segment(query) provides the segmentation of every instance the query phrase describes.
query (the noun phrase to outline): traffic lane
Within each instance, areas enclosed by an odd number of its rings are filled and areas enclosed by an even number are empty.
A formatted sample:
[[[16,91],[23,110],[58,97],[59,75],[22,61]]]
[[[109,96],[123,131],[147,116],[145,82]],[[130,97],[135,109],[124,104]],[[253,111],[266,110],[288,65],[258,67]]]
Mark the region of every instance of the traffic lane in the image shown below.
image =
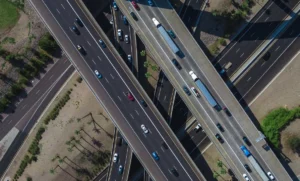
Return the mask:
[[[286,11],[284,10],[282,6],[274,2],[269,9],[273,14],[269,15],[266,13],[262,14],[261,18],[241,37],[243,38],[233,41],[233,46],[219,56],[220,57],[217,62],[222,68],[229,62],[233,63],[232,64],[231,68],[226,71],[229,78],[243,63],[250,55],[251,57],[252,52],[256,50],[259,45],[264,42],[271,33],[282,23],[282,19],[284,19],[287,15]],[[298,2],[294,0],[289,2],[291,3],[285,9],[290,9],[294,7]],[[274,16],[274,12],[276,12],[276,16]]]
[[[108,168],[108,167],[102,171],[94,180],[97,181],[105,181],[107,178],[107,174],[109,169]]]
[[[186,7],[186,11],[183,16],[180,16],[182,20],[187,27],[192,33],[194,31],[190,28],[192,28],[196,25],[198,18],[201,13],[201,8],[204,2],[203,0],[190,0],[189,2],[187,1],[184,3],[190,4]]]
[[[173,144],[169,144],[170,150],[172,151],[172,155],[176,155],[174,160],[174,157],[169,159],[173,164],[171,165],[177,165],[175,166],[177,169],[182,168],[187,168],[189,167],[188,163],[186,162],[177,147],[176,148]],[[147,112],[147,113],[150,118],[150,119],[152,122],[151,127],[154,123],[156,126],[156,130],[161,130],[154,136],[161,134],[162,139],[168,144],[168,143],[172,143],[172,140],[168,137],[171,135],[168,135],[164,130],[163,132],[164,129],[161,124],[161,123],[149,108],[144,111]],[[197,176],[195,176],[193,172],[191,173],[188,169],[189,174],[187,176],[185,172],[186,170],[184,169],[184,171],[182,170],[178,170],[181,178],[184,177],[188,178],[190,177],[194,177],[198,179]],[[133,90],[132,91],[133,95],[139,97],[137,100],[141,100],[141,97],[138,96],[140,96],[135,89]],[[119,70],[124,69],[117,63],[113,62],[117,70]],[[121,74],[120,75],[120,77],[126,77],[127,79],[126,73],[122,71],[117,73]],[[113,60],[114,58],[112,54],[107,54],[105,55],[109,58],[107,59]],[[127,81],[129,87],[134,87],[134,86],[131,81]],[[98,36],[97,35],[96,31],[94,36]],[[170,157],[170,154],[168,154],[167,157]],[[94,31],[96,30],[92,30],[90,31]],[[86,26],[88,26],[87,23]],[[106,51],[108,51],[107,48]],[[124,75],[124,76],[122,75],[123,73]],[[140,103],[139,106],[141,106]],[[80,13],[82,12],[77,12]]]
[[[273,72],[279,72],[282,67],[288,62],[284,55],[286,55],[285,51],[286,51],[290,44],[296,40],[299,35],[300,27],[299,28],[300,18],[297,18],[289,28],[284,32],[272,46],[270,49],[262,53],[264,56],[267,52],[271,53],[269,59],[260,58],[256,64],[235,84],[236,89],[239,95],[237,95],[235,91],[234,93],[240,102],[243,99],[251,92],[253,88],[264,76],[268,76],[269,81],[273,74],[266,73],[269,71],[273,71],[269,68],[275,68]],[[251,95],[246,102],[251,101],[249,98],[254,98],[255,94],[251,93]],[[266,84],[258,84],[261,88],[256,90],[261,90]],[[294,55],[294,48],[291,55]]]
[[[15,126],[30,109],[32,109],[33,105],[46,93],[53,84],[62,74],[67,68],[70,64],[69,60],[63,59],[65,60],[60,60],[53,65],[53,66],[44,76],[33,88],[28,94],[26,98],[23,99],[21,103],[17,105],[14,113],[9,115],[3,120],[5,122],[0,122],[0,141],[11,129],[11,128]],[[23,129],[22,127],[19,128]]]
[[[235,169],[242,170],[242,174],[245,170],[242,166],[242,163],[246,161],[246,159],[243,155],[239,148],[239,145],[237,145],[235,140],[232,136],[227,133],[226,132],[225,142],[229,144],[224,144],[222,145],[223,149],[230,150],[232,150],[228,153],[230,159],[234,158],[235,165],[241,165],[241,166]],[[190,100],[195,103],[194,104],[203,105],[202,109],[201,110],[197,109],[197,112],[201,111],[205,111],[200,115],[208,115],[207,119],[202,119],[205,120],[211,120],[208,124],[211,129],[211,131],[217,129],[214,121],[213,120],[217,120],[218,115],[215,115],[215,110],[209,106],[206,102],[203,102],[203,99],[194,99]],[[147,14],[145,15],[139,14],[139,16],[145,16],[147,17],[139,18],[149,22],[144,23],[146,24],[151,24],[151,18],[155,16],[156,17],[160,18],[159,20],[163,19],[163,18],[160,12],[154,12],[150,11],[147,9],[144,10],[140,12],[145,12],[146,10]],[[194,84],[189,75],[186,73],[183,78],[181,75],[177,77],[179,75],[175,74],[173,75],[176,76],[176,80],[180,80],[182,79]],[[184,63],[189,64],[188,66],[191,67],[199,67],[192,61],[190,61],[191,59],[188,54],[184,59],[185,59]],[[161,44],[161,48],[166,52],[168,52],[169,53],[165,53],[172,56],[174,55],[168,51],[169,49],[165,44]],[[158,32],[153,30],[148,30],[154,33],[151,34],[153,35],[157,34],[156,40],[160,40],[163,41],[161,37],[162,36],[159,36]],[[178,91],[181,91],[183,96],[184,95],[186,94],[181,90],[183,89],[178,89]],[[174,69],[174,67],[172,66],[168,68],[170,68]],[[214,133],[218,132],[219,131],[214,131]],[[175,72],[178,71],[175,68]],[[209,110],[209,114],[207,111],[205,110]],[[192,62],[193,66],[190,63]],[[164,25],[169,23],[165,23]],[[186,65],[182,67],[186,67]],[[226,139],[228,139],[228,143],[227,141]]]
[[[196,146],[199,142],[199,140],[201,140],[206,137],[206,136],[205,132],[201,131],[198,132],[196,133],[197,132],[193,130],[192,131],[186,134],[184,139],[180,142],[182,142],[182,144],[188,153],[190,154],[192,151]],[[193,134],[194,133],[195,133],[197,134]]]
[[[67,41],[65,32],[61,33],[55,33],[57,32],[61,32],[61,28],[57,26],[52,26],[52,31],[54,31],[56,36],[59,40],[66,40],[60,42],[67,51],[67,52],[72,53],[72,60],[76,61],[76,67],[85,75],[85,79],[89,79],[88,84],[92,89],[93,92],[97,92],[96,96],[98,99],[98,101],[102,103],[106,109],[111,110],[107,112],[114,113],[114,117],[110,116],[114,122],[119,121],[118,126],[122,127],[121,131],[123,131],[123,136],[126,131],[127,140],[131,140],[131,145],[134,149],[136,153],[143,157],[144,162],[148,162],[147,163],[151,172],[156,178],[162,179],[166,178],[161,174],[161,171],[157,167],[154,161],[150,159],[150,154],[144,146],[142,142],[138,138],[133,130],[133,128],[128,124],[128,120],[124,119],[125,118],[122,113],[118,114],[118,107],[115,107],[116,105],[110,98],[106,91],[101,87],[99,87],[99,81],[87,66],[85,62],[80,60],[82,57],[77,55],[79,55],[77,51],[74,51],[74,45],[68,44],[70,40],[69,38]],[[50,21],[51,25],[57,25],[57,24],[52,17],[48,18],[50,14],[43,14],[43,18],[47,18],[47,21]],[[39,8],[47,8],[38,1],[33,0],[34,4],[38,4]],[[143,147],[137,147],[132,145],[138,145],[139,144]],[[43,11],[39,11],[39,13],[43,13]],[[55,9],[55,3],[54,6]]]
[[[170,159],[170,161],[174,164],[174,158]],[[87,60],[87,63],[91,63],[89,58],[89,60]],[[122,108],[126,109],[127,108],[126,106],[122,107]],[[153,143],[153,141],[149,143],[150,144],[150,148],[152,143]],[[68,28],[66,25],[65,30],[67,30]],[[163,163],[160,162],[161,165],[163,165],[164,164],[164,162]],[[125,115],[125,117],[127,116],[128,119],[129,115]],[[70,36],[72,36],[73,35],[72,32]],[[179,165],[177,165],[179,169],[180,167]],[[128,112],[128,110],[126,110],[125,112]],[[77,41],[79,38],[76,38]],[[61,24],[63,26],[64,23],[63,24]],[[138,106],[141,107],[141,105]],[[144,115],[144,117],[147,117]],[[181,175],[183,176],[183,173]],[[55,13],[54,11],[53,13]],[[56,14],[58,16],[58,14]],[[58,17],[56,17],[58,19]],[[110,92],[109,90],[108,92]],[[117,96],[115,96],[116,98]],[[130,115],[131,117],[132,115]],[[165,161],[167,163],[167,161]],[[165,166],[167,166],[167,164]],[[121,67],[120,70],[121,70]],[[140,137],[141,137],[141,134]],[[153,144],[152,147],[153,147]],[[137,134],[139,134],[137,133]],[[177,164],[179,164],[177,163]],[[60,16],[59,16],[60,17]],[[81,17],[82,18],[82,17]],[[88,58],[88,57],[87,58]],[[91,66],[91,65],[90,65]],[[107,67],[106,67],[107,68]],[[124,78],[124,77],[123,77]],[[129,86],[130,87],[130,86]],[[134,95],[134,94],[133,94]],[[120,107],[119,108],[120,108]],[[153,113],[152,113],[153,114]],[[158,135],[158,134],[157,134]],[[158,139],[157,139],[158,140]],[[185,176],[186,176],[186,175]]]

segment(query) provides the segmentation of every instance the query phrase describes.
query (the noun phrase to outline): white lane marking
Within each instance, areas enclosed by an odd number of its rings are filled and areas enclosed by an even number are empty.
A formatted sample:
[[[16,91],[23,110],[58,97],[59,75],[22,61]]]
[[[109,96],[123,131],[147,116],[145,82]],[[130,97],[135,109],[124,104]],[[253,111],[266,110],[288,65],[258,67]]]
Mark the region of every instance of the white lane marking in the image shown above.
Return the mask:
[[[51,75],[48,80],[50,80],[53,76],[54,75]]]
[[[138,116],[139,114],[139,113],[136,109],[135,111]]]
[[[13,121],[11,120],[7,123],[9,124]]]
[[[166,99],[166,94],[164,97],[164,102]]]
[[[261,65],[261,67],[267,62],[264,61]]]
[[[120,101],[122,101],[121,97],[117,96],[118,97]]]
[[[128,95],[124,92],[123,91],[124,96],[126,96]]]
[[[28,104],[24,105],[21,109],[21,110],[25,108],[27,105]]]
[[[240,48],[235,52],[238,53],[240,49]]]
[[[270,26],[274,23],[272,22],[268,25]]]
[[[258,36],[255,41],[256,42],[259,38]]]
[[[60,12],[57,8],[56,10],[60,15]]]
[[[96,65],[96,63],[92,58],[92,62]]]
[[[274,50],[276,51],[281,47],[279,46]]]
[[[294,31],[293,29],[289,35],[291,35],[295,32]]]
[[[251,34],[251,38],[255,33],[255,32]]]
[[[41,91],[39,90],[35,93],[37,94]]]
[[[64,4],[61,4],[62,8],[64,9],[66,8],[62,5]]]
[[[198,0],[195,2],[198,3]]]
[[[244,53],[242,53],[240,57],[241,59],[243,57]]]
[[[91,45],[89,41],[88,40],[87,42],[89,45],[90,47]]]
[[[268,16],[265,20],[265,23],[269,18]]]
[[[134,118],[134,117],[131,113],[130,115],[132,118],[133,120]]]
[[[109,83],[108,79],[105,77],[106,82]]]
[[[247,82],[251,80],[252,77],[249,77],[247,80]]]
[[[110,75],[112,78],[113,80],[114,78],[114,77],[111,73]]]
[[[99,57],[101,56],[97,56],[100,61],[101,61],[103,60]]]

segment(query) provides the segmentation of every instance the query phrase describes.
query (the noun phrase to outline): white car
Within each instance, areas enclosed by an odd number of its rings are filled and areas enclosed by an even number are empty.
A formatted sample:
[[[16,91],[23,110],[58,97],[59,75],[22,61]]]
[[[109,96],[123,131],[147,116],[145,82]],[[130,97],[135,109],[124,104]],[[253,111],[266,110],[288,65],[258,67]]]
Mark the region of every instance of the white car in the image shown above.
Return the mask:
[[[200,97],[200,96],[199,92],[194,88],[196,87],[191,87],[192,92],[196,97]]]
[[[143,123],[141,126],[141,128],[145,134],[149,133],[149,131],[145,126]]]
[[[189,73],[194,81],[196,81],[198,78],[194,72],[192,71],[189,72]]]
[[[275,180],[274,176],[270,173],[272,172],[267,172],[268,177],[272,180]]]
[[[199,131],[202,130],[203,131],[201,124],[198,123],[194,129],[197,133]]]
[[[132,61],[132,55],[129,54],[127,57],[129,62],[131,63]]]
[[[123,39],[122,34],[122,30],[120,29],[119,30],[118,28],[117,33],[120,41],[121,40]]]
[[[116,163],[118,159],[118,153],[115,153],[113,157],[113,162]]]
[[[127,35],[123,36],[125,37],[124,40],[125,38],[125,43],[127,43],[128,45],[129,41],[129,36]]]
[[[244,177],[246,181],[250,181],[249,177],[245,174],[243,174],[243,178]]]

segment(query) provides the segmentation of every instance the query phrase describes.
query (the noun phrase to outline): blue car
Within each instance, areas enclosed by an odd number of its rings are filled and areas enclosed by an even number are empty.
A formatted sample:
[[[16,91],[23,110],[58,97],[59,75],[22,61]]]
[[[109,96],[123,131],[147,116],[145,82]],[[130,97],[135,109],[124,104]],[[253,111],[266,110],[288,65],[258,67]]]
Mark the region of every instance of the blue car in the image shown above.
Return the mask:
[[[118,171],[119,174],[122,174],[123,172],[123,167],[124,166],[120,165]]]
[[[118,9],[116,2],[113,2],[113,7],[116,12]]]
[[[103,43],[103,39],[102,41],[100,38],[99,43],[103,48],[106,48],[106,46],[104,42]]]
[[[123,21],[125,25],[128,25],[128,22],[126,16],[123,16]]]
[[[95,72],[96,76],[100,79],[102,78],[102,74],[99,73],[98,70],[93,71]]]
[[[156,152],[153,152],[152,155],[154,159],[158,161],[159,159],[159,157]]]
[[[152,0],[148,0],[148,2],[149,6],[153,6],[153,4]]]

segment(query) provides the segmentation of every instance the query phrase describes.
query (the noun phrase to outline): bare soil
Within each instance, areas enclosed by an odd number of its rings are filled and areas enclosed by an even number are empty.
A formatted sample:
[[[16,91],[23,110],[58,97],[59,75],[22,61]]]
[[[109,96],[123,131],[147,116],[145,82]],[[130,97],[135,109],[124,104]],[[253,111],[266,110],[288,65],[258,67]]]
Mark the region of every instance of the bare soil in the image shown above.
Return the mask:
[[[61,110],[57,118],[49,123],[41,141],[40,142],[41,153],[38,157],[38,161],[31,164],[26,168],[22,176],[19,180],[26,180],[27,177],[31,177],[34,180],[56,181],[75,180],[75,179],[62,170],[62,168],[73,176],[79,178],[72,167],[82,167],[92,171],[92,164],[82,152],[88,150],[92,152],[108,150],[110,152],[112,148],[112,142],[114,126],[103,109],[97,101],[85,82],[79,83],[75,80],[79,75],[76,73],[70,80],[48,108],[40,119],[37,125],[31,133],[10,167],[6,176],[13,177],[20,164],[20,162],[27,153],[28,146],[32,141],[37,130],[43,123],[43,118],[47,116],[62,95],[72,87],[73,90],[70,96],[71,98]],[[65,143],[73,136],[81,142],[74,147],[73,146],[71,153],[68,145]],[[61,158],[66,157],[65,162],[60,163],[58,159],[53,160],[58,154]],[[76,135],[74,130],[79,130],[84,127],[84,131],[80,131],[80,135]],[[92,138],[98,141],[98,144],[93,144]],[[50,170],[56,168],[54,174],[50,174]],[[94,119],[96,124],[93,124],[92,119]],[[57,167],[58,164],[61,167]]]

